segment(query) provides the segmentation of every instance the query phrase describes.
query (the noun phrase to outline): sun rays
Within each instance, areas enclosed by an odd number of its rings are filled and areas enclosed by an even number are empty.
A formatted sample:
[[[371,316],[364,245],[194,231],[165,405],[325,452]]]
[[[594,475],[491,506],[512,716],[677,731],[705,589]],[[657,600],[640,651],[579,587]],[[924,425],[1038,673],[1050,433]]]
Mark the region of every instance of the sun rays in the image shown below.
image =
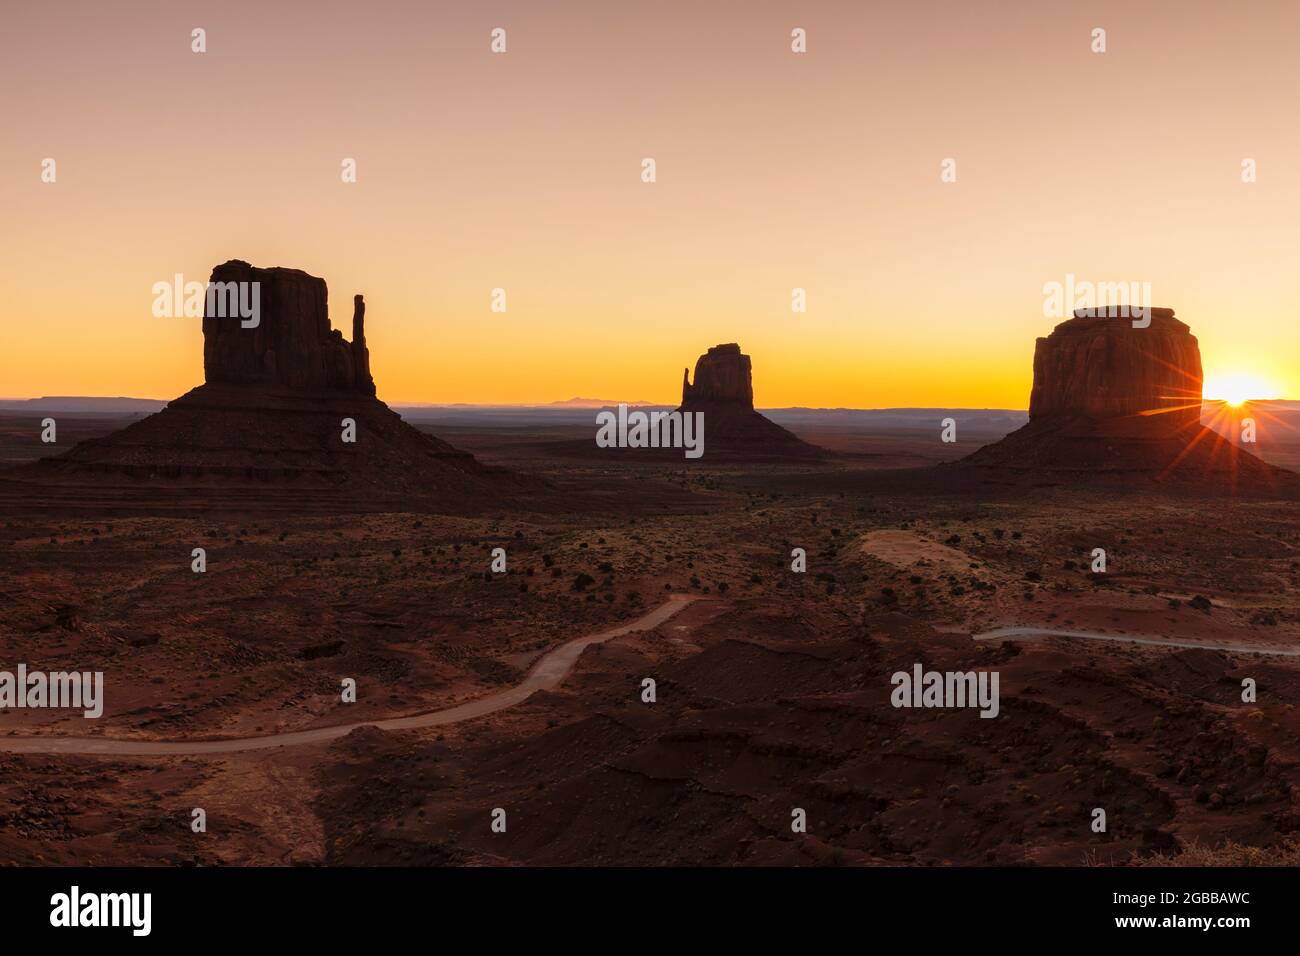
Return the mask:
[[[1230,372],[1206,376],[1204,387],[1204,395],[1207,401],[1220,401],[1231,407],[1239,408],[1250,402],[1276,399],[1279,393],[1274,385],[1261,376],[1246,372]]]

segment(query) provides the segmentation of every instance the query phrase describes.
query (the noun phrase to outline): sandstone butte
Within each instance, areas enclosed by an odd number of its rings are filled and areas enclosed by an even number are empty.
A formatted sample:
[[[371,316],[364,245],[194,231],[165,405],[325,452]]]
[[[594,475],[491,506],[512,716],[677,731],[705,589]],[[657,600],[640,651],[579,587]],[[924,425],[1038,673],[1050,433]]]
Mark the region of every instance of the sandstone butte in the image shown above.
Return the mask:
[[[820,458],[828,455],[824,450],[803,441],[787,430],[757,412],[754,407],[751,357],[741,352],[738,343],[714,345],[697,360],[692,384],[689,369],[684,369],[680,412],[702,412],[704,416],[705,461],[711,457],[740,458]]]
[[[472,456],[406,423],[376,396],[365,338],[365,305],[362,295],[354,296],[351,343],[330,325],[326,281],[292,268],[256,268],[238,259],[214,267],[210,282],[259,282],[260,322],[245,328],[239,318],[205,314],[202,325],[205,383],[172,401],[161,411],[108,436],[82,442],[67,453],[35,463],[49,479],[115,481],[122,500],[140,497],[139,486],[148,486],[150,494],[190,494],[252,508],[262,499],[281,502],[280,506],[317,503],[326,508],[359,503],[388,508],[395,501],[426,501],[445,511],[534,484],[504,469],[485,467]],[[356,443],[344,442],[343,419],[355,421]]]
[[[209,313],[203,319],[205,381],[210,384],[276,385],[303,390],[356,392],[373,397],[377,393],[370,371],[364,328],[365,306],[362,295],[354,296],[351,343],[345,341],[340,331],[331,328],[328,312],[328,290],[324,280],[295,269],[279,268],[262,269],[234,259],[214,268],[209,283],[257,283],[263,320],[253,328]]]
[[[984,447],[956,464],[956,468],[1052,479],[1163,481],[1221,486],[1226,490],[1271,490],[1294,483],[1296,476],[1266,463],[1201,424],[1203,375],[1199,345],[1188,325],[1175,318],[1172,308],[1151,308],[1149,327],[1134,327],[1132,318],[1092,315],[1083,309],[1036,342],[1028,424],[998,442]]]

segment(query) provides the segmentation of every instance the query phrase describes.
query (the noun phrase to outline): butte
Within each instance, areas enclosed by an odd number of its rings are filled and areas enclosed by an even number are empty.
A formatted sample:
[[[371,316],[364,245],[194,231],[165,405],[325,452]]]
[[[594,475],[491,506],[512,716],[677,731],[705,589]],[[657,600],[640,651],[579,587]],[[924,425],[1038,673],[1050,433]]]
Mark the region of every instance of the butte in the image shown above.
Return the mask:
[[[984,447],[959,462],[941,468],[955,472],[977,472],[996,479],[1045,479],[1052,482],[1164,483],[1225,491],[1269,492],[1295,488],[1300,480],[1294,473],[1272,466],[1202,424],[1202,369],[1199,345],[1189,326],[1175,318],[1173,309],[1152,307],[1149,327],[1134,327],[1131,319],[1090,314],[1083,309],[1036,342],[1028,424],[995,443]]]
[[[683,372],[682,399],[678,412],[703,412],[705,444],[704,461],[716,457],[731,459],[820,459],[830,456],[825,450],[803,441],[786,429],[757,412],[754,407],[751,358],[741,352],[739,344],[732,343],[713,346],[697,360],[692,384],[688,368]]]
[[[326,281],[293,268],[256,268],[236,259],[213,268],[211,283],[259,282],[260,323],[246,328],[238,317],[203,316],[205,383],[169,403],[163,410],[108,436],[82,442],[67,453],[32,464],[54,504],[77,501],[72,487],[94,485],[96,504],[155,505],[164,510],[209,510],[426,510],[452,512],[475,510],[531,483],[515,474],[481,464],[474,457],[409,425],[376,396],[365,338],[363,296],[355,295],[351,343],[330,325]],[[355,442],[345,442],[345,419],[354,423]]]

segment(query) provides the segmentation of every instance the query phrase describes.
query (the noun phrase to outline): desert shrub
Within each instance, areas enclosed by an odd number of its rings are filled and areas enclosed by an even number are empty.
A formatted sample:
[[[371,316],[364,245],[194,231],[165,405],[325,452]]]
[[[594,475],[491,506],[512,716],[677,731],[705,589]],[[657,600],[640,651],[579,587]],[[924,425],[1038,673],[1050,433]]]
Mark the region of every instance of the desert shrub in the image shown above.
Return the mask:
[[[1194,842],[1189,843],[1181,852],[1152,854],[1144,856],[1135,856],[1132,862],[1136,865],[1154,867],[1300,867],[1300,840],[1289,838],[1272,847],[1249,846],[1228,841],[1217,847],[1210,847]]]

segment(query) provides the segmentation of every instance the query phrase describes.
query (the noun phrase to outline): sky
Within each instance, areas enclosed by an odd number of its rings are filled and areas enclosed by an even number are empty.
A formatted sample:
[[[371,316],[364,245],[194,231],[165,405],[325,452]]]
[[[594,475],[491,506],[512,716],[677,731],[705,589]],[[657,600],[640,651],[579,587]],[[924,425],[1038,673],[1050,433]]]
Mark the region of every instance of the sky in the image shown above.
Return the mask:
[[[759,407],[1027,407],[1034,342],[1061,319],[1043,314],[1046,283],[1149,282],[1152,304],[1174,308],[1200,340],[1209,398],[1227,382],[1260,396],[1300,398],[1300,228],[1300,4],[1285,2],[838,2],[531,0],[524,2],[163,2],[13,4],[0,37],[0,334],[0,397],[109,394],[170,399],[203,381],[200,319],[154,317],[152,285],[178,274],[199,282],[226,259],[303,269],[328,281],[333,324],[349,336],[352,294],[367,297],[367,337],[380,397],[390,402],[532,403],[583,397],[670,402],[679,397],[682,370],[713,344],[737,341],[752,358]],[[792,289],[806,289],[807,312],[791,311]],[[793,29],[806,30],[806,54],[791,51]],[[507,312],[490,311],[494,288],[505,289]],[[491,52],[496,27],[506,30],[506,53]],[[356,182],[342,182],[343,159],[356,160]],[[1105,29],[1106,52],[1092,52],[1094,28]],[[192,51],[194,28],[205,30],[206,53]],[[655,182],[643,182],[642,159],[655,159]],[[55,159],[55,182],[42,182],[44,159]],[[1257,181],[1243,182],[1243,160],[1254,160]],[[955,160],[956,181],[943,182],[944,160]]]

